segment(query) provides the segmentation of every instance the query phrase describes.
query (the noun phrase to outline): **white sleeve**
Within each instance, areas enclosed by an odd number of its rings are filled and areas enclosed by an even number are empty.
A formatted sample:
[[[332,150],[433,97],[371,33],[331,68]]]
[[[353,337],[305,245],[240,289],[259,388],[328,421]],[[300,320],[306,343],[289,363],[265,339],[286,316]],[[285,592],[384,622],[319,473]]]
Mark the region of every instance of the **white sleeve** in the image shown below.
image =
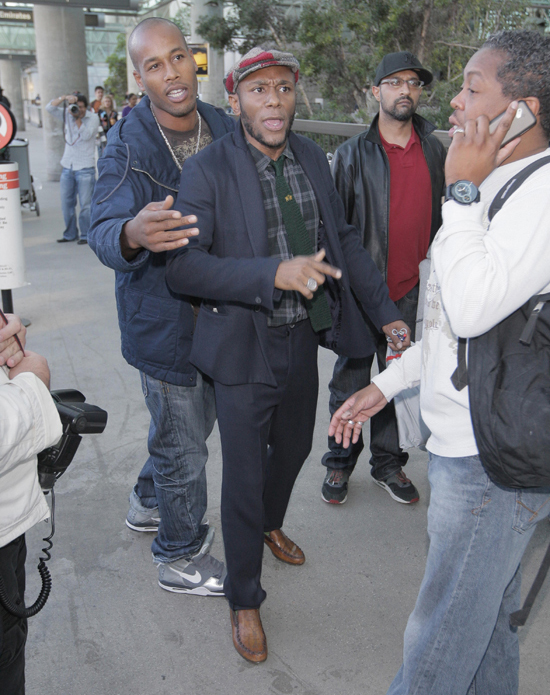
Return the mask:
[[[46,111],[52,115],[52,116],[58,120],[63,121],[63,114],[64,108],[60,106],[54,106],[51,101],[45,107]]]
[[[41,380],[30,372],[25,372],[0,385],[0,474],[14,467],[20,462],[31,458],[60,439],[62,432],[61,422],[54,402],[48,390]]]
[[[420,384],[421,368],[422,341],[419,341],[404,352],[401,358],[393,360],[390,366],[379,374],[372,378],[372,382],[380,389],[387,400],[389,401],[394,398],[397,394],[403,390]]]
[[[460,337],[469,338],[483,334],[524,304],[530,297],[543,291],[550,283],[550,190],[548,174],[527,182],[511,196],[500,213],[496,214],[487,231],[483,224],[484,203],[464,206],[450,200],[443,205],[443,225],[432,245],[432,257],[441,287],[442,298],[453,332]]]

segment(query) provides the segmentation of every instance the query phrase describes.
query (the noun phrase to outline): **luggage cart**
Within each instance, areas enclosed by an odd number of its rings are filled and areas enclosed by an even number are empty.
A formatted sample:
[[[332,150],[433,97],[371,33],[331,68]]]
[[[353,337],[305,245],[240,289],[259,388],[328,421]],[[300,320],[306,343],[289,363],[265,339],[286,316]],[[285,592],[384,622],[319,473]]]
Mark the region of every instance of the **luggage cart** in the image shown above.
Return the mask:
[[[28,140],[21,138],[16,138],[9,144],[9,157],[10,161],[17,162],[19,169],[20,195],[21,205],[40,216],[40,209],[33,183],[33,178],[30,172],[28,149]]]

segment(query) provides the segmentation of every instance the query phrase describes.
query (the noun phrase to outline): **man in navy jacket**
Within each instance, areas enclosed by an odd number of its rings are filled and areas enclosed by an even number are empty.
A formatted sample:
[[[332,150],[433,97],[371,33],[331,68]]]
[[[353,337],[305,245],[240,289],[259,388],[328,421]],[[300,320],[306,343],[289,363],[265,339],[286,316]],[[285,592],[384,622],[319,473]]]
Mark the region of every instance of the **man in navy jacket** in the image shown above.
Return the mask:
[[[148,446],[150,454],[130,498],[130,509],[126,522],[132,530],[159,532],[152,545],[154,559],[159,565],[159,586],[171,591],[201,595],[223,595],[224,565],[208,554],[215,533],[204,518],[207,502],[205,466],[207,458],[206,440],[216,420],[213,387],[188,361],[194,327],[194,308],[189,298],[168,291],[165,279],[166,251],[186,245],[188,235],[197,231],[176,231],[182,224],[195,222],[170,208],[179,189],[181,165],[188,156],[234,129],[234,121],[220,110],[197,100],[196,64],[178,27],[167,20],[155,18],[141,22],[130,36],[129,47],[138,84],[147,94],[128,116],[110,129],[104,157],[99,160],[99,177],[94,194],[89,244],[104,264],[116,270],[116,292],[123,356],[140,371],[143,390],[151,418]]]
[[[319,342],[351,356],[366,356],[376,349],[353,296],[352,289],[372,322],[387,334],[405,327],[380,275],[354,227],[346,223],[342,202],[335,189],[324,152],[310,140],[290,133],[295,107],[295,86],[299,66],[293,55],[256,48],[243,57],[225,79],[231,107],[242,119],[234,131],[185,163],[175,209],[197,217],[200,234],[186,249],[169,253],[167,281],[173,291],[203,297],[189,361],[214,380],[224,468],[221,506],[227,573],[224,589],[230,605],[234,647],[244,658],[257,663],[267,658],[267,646],[258,610],[266,595],[259,582],[264,542],[278,559],[298,566],[306,560],[303,553],[281,530],[294,482],[311,448],[318,388],[317,353]],[[311,253],[292,253],[298,217],[305,231]],[[312,306],[321,300],[327,309],[322,320]],[[282,165],[276,179],[271,167]]]

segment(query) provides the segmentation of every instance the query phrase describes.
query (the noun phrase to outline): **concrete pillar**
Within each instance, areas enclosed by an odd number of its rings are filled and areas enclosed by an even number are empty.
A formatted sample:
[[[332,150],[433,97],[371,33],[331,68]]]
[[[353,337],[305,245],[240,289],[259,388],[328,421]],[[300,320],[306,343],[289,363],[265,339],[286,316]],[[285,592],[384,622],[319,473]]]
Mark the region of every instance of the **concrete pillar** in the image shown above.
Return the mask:
[[[37,5],[33,7],[36,47],[36,54],[40,79],[40,92],[43,115],[44,144],[47,156],[47,180],[58,181],[61,173],[60,160],[62,156],[65,143],[62,123],[45,111],[45,104],[59,96],[69,94],[75,90],[87,94],[88,86],[84,11],[79,8],[68,8],[56,6]]]
[[[223,53],[210,48],[209,55],[209,77],[208,81],[203,81],[199,83],[199,90],[203,101],[220,107],[226,99],[226,94],[223,86],[224,68],[224,62]],[[206,15],[223,16],[223,4],[222,0],[192,0],[191,9],[191,32],[190,43],[203,43],[204,40],[197,31],[197,24],[200,17]]]
[[[11,110],[15,117],[17,122],[17,132],[25,132],[25,126],[22,91],[22,82],[21,61],[16,59],[6,59],[0,61],[0,84],[3,90],[4,95],[8,98],[11,104]]]
[[[133,75],[134,67],[127,49],[126,51],[127,65],[127,93],[132,93],[136,94],[141,90],[137,84]],[[134,26],[126,27],[126,43],[128,46],[128,39],[134,28]]]

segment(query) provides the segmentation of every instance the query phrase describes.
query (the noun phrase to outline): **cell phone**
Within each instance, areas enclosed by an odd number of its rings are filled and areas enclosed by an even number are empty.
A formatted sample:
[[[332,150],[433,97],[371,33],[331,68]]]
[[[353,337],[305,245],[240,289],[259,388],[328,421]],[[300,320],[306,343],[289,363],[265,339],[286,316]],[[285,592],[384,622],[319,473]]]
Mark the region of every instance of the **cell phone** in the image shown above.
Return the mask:
[[[516,113],[511,125],[500,146],[501,148],[513,139],[522,135],[533,127],[537,121],[536,117],[529,108],[525,101],[519,101]],[[502,118],[503,118],[506,112],[503,112],[490,121],[489,128],[489,132],[493,134]]]

